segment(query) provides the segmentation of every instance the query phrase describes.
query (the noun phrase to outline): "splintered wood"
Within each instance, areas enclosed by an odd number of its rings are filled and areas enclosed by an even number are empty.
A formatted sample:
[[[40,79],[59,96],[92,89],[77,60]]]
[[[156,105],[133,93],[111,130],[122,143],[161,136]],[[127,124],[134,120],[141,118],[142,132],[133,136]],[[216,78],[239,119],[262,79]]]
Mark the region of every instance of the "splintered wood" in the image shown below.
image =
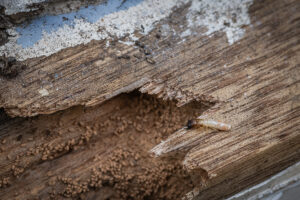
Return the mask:
[[[188,120],[187,125],[173,133],[167,140],[163,141],[159,144],[150,150],[151,153],[154,153],[155,156],[160,156],[167,153],[177,151],[182,149],[183,148],[190,148],[189,144],[199,139],[199,138],[193,136],[193,140],[189,135],[184,141],[183,139],[183,135],[185,138],[187,133],[192,133],[201,134],[201,130],[196,130],[198,128],[200,129],[204,127],[210,128],[222,131],[228,131],[231,129],[231,125],[216,121],[209,119],[208,118],[203,116],[199,116],[197,119],[193,120]],[[196,131],[194,133],[193,130],[195,130]]]
[[[88,20],[75,19],[79,26],[63,26],[62,30],[68,29],[70,35],[64,35],[57,31],[50,36],[45,30],[41,41],[17,54],[25,61],[2,61],[2,66],[25,65],[17,70],[1,67],[0,88],[0,140],[0,196],[4,199],[60,199],[71,198],[94,199],[179,199],[184,196],[189,199],[222,199],[259,182],[300,160],[300,39],[300,5],[298,0],[234,1],[218,1],[218,13],[212,11],[211,1],[155,1],[155,5],[165,10],[161,13],[149,6],[150,11],[156,13],[155,18],[145,18],[153,14],[137,9],[154,1],[147,1],[134,5],[127,1],[121,6],[130,6],[108,15],[97,23],[92,23]],[[132,16],[146,17],[131,25],[139,25],[139,30],[130,29],[130,34],[125,34],[126,26],[109,26],[110,30],[121,37],[109,34],[102,40],[92,40],[103,36],[103,30],[98,27],[100,23],[120,22],[125,23]],[[11,54],[21,47],[12,32],[4,48]],[[47,37],[62,45],[55,49],[52,44],[35,52]],[[69,36],[75,36],[72,42],[85,41],[81,43],[68,43]],[[205,5],[204,13],[197,9]],[[225,8],[230,8],[229,12],[222,12]],[[119,21],[115,17],[127,17]],[[177,5],[171,8],[168,2]],[[94,31],[92,36],[87,30]],[[40,56],[27,58],[35,54]]]

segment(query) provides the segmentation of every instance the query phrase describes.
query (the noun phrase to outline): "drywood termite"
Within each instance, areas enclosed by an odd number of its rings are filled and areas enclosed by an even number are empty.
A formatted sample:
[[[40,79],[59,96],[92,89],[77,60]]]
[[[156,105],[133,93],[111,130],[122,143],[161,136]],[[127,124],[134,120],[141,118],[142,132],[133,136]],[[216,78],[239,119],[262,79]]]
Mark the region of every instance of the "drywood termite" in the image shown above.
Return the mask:
[[[193,120],[188,120],[187,125],[187,129],[190,129],[200,127],[206,127],[215,129],[225,131],[229,131],[231,129],[231,125],[216,121],[209,119],[198,118]]]

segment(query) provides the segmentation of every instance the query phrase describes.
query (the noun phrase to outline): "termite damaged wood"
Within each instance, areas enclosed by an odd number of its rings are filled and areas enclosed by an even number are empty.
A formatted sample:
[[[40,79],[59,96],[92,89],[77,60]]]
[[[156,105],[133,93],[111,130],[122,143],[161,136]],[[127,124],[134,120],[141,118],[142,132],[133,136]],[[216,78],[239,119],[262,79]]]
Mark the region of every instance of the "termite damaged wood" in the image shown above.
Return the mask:
[[[250,1],[251,5],[240,8],[241,15],[233,15],[224,22],[222,17],[207,26],[200,21],[202,12],[196,12],[197,1],[180,4],[177,8],[167,9],[168,15],[164,15],[148,27],[143,23],[146,35],[137,30],[131,30],[138,39],[138,46],[130,37],[118,38],[113,36],[102,40],[91,40],[61,49],[45,56],[51,45],[39,52],[40,57],[26,57],[34,54],[35,46],[27,49],[20,56],[27,67],[12,79],[0,78],[0,106],[10,115],[18,118],[12,119],[5,117],[0,126],[1,151],[0,158],[1,196],[5,199],[27,199],[55,197],[92,199],[100,196],[115,195],[126,198],[127,193],[140,198],[153,195],[173,198],[186,195],[190,199],[222,199],[261,181],[300,160],[300,152],[299,53],[299,34],[300,5],[297,0],[279,1]],[[231,129],[227,132],[201,126],[194,129],[181,129],[188,119],[194,119],[200,115],[219,122],[199,120],[198,122],[210,126],[221,125],[216,128]],[[127,96],[123,94],[136,89],[153,96],[151,101],[134,93]],[[157,157],[152,158],[149,151],[159,146]],[[148,116],[161,123],[145,123]],[[206,109],[196,109],[199,113],[193,113],[195,107],[206,104]],[[98,26],[85,21],[79,21],[91,28]],[[68,41],[68,34],[64,36],[57,41]],[[76,29],[70,29],[75,35],[81,33]],[[94,29],[97,34],[103,33],[103,29]],[[142,106],[147,112],[140,111],[136,105]],[[135,169],[132,177],[128,175],[131,169]],[[12,55],[15,49],[6,47]],[[174,192],[166,193],[166,186]],[[240,19],[240,26],[233,22]]]

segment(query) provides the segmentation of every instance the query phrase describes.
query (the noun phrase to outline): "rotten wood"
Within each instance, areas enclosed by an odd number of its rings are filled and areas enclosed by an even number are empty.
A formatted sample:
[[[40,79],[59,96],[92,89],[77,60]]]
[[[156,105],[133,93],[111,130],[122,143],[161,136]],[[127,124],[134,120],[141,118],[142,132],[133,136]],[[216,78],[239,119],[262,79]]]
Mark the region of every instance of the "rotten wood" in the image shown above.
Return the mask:
[[[68,112],[77,112],[76,107],[65,111],[72,106],[98,106],[112,105],[104,109],[103,119],[108,117],[114,104],[112,98],[122,93],[138,89],[143,93],[155,95],[160,99],[177,101],[177,106],[190,107],[183,112],[194,110],[194,100],[209,105],[208,110],[186,115],[180,119],[181,123],[174,123],[176,128],[167,130],[165,136],[146,144],[144,152],[152,150],[158,158],[143,158],[148,165],[154,168],[178,162],[183,163],[184,169],[171,169],[180,174],[181,170],[187,174],[178,176],[180,182],[190,173],[197,177],[189,186],[181,190],[181,196],[187,193],[187,198],[212,199],[219,199],[235,193],[258,182],[300,160],[300,103],[299,98],[300,62],[299,47],[300,25],[299,2],[291,0],[285,1],[255,1],[250,8],[251,26],[246,27],[245,37],[229,47],[224,33],[214,33],[209,37],[199,34],[188,37],[184,43],[177,37],[157,37],[161,25],[166,23],[180,32],[184,31],[186,25],[185,16],[188,4],[176,10],[170,16],[159,23],[154,31],[140,40],[136,46],[130,47],[116,42],[111,48],[105,49],[105,41],[97,41],[60,51],[52,56],[26,60],[27,68],[20,72],[16,79],[0,79],[0,104],[10,116],[30,117],[40,114],[61,113],[66,116]],[[1,194],[8,198],[15,196],[21,198],[45,197],[49,194],[58,195],[49,182],[48,177],[55,177],[69,188],[80,187],[80,192],[75,194],[92,199],[105,192],[97,190],[84,191],[84,180],[89,184],[90,170],[99,164],[97,159],[105,158],[115,153],[116,149],[106,151],[101,148],[103,142],[94,142],[101,150],[97,151],[89,146],[89,140],[83,139],[82,143],[86,143],[80,151],[61,150],[53,151],[47,144],[58,143],[64,148],[68,146],[80,146],[81,132],[86,132],[85,128],[77,128],[82,131],[70,130],[74,142],[67,136],[47,137],[43,127],[36,125],[37,130],[31,130],[32,125],[44,122],[49,118],[56,122],[64,119],[71,124],[73,120],[55,115],[38,116],[39,121],[32,118],[10,120],[2,125],[0,135],[4,148],[1,153]],[[211,119],[229,124],[233,127],[228,133],[206,128],[186,130],[181,128],[185,125],[189,117],[195,117],[196,113]],[[29,151],[30,158],[19,156],[17,165],[13,161],[19,153]],[[69,181],[56,176],[74,176],[81,183]],[[21,133],[27,140],[23,146],[15,141]],[[42,152],[35,154],[29,149],[41,145]],[[61,197],[72,195],[72,189],[61,191]],[[136,156],[136,152],[126,151],[126,156],[130,158]],[[143,188],[152,191],[161,198],[157,188]],[[145,45],[151,52],[151,58],[144,50]],[[33,141],[29,140],[31,132],[36,133]],[[115,145],[119,144],[116,139],[108,144]],[[83,110],[92,108],[83,108],[78,114],[85,115]],[[20,188],[20,193],[14,195],[15,190]],[[159,159],[159,164],[153,164],[155,159]],[[146,173],[159,173],[150,170]],[[52,174],[46,176],[48,169]],[[47,92],[41,91],[41,85]],[[124,110],[120,115],[130,111]],[[69,128],[66,124],[62,129]],[[38,178],[39,182],[32,182]],[[95,161],[89,161],[95,157]]]

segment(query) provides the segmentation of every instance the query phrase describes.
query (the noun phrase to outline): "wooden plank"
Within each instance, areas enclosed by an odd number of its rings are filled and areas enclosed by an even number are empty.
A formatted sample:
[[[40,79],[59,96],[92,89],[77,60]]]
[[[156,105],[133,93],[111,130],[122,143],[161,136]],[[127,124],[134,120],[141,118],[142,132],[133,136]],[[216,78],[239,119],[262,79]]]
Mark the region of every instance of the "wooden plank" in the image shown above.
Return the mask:
[[[212,66],[217,66],[220,71],[222,65],[229,64],[224,62],[222,55],[226,55],[228,50],[233,55],[240,54],[228,48],[227,37],[221,33],[211,35],[211,38],[201,34],[202,28],[196,29],[194,34],[198,34],[197,37],[186,38],[186,42],[182,43],[181,34],[186,30],[187,22],[184,17],[189,8],[189,3],[178,9],[169,17],[164,20],[146,37],[140,39],[140,45],[134,46],[128,46],[116,41],[111,41],[110,48],[106,49],[106,41],[94,41],[86,45],[79,45],[73,48],[68,48],[48,57],[41,57],[24,61],[27,66],[27,70],[21,71],[18,79],[7,80],[1,79],[1,106],[12,116],[31,116],[50,113],[76,105],[94,105],[102,102],[117,94],[126,91],[128,86],[142,87],[145,83],[157,80],[168,86],[175,93],[168,98],[174,98],[177,91],[181,91],[176,99],[183,103],[200,94],[204,99],[209,99],[211,91],[206,91],[196,85],[195,81],[219,71]],[[121,55],[130,55],[131,59],[121,59]],[[195,85],[196,91],[191,90],[187,85]],[[145,51],[151,50],[151,55],[145,55]],[[150,59],[155,61],[155,64],[148,63]],[[193,79],[192,83],[186,82]],[[6,50],[10,50],[9,45]],[[199,51],[194,51],[200,47]],[[210,70],[205,69],[210,66]],[[166,23],[168,28],[165,30]],[[181,80],[179,84],[177,79]]]
[[[23,189],[15,196],[21,198],[46,197],[49,191],[54,196],[82,195],[92,199],[94,195],[104,195],[104,187],[107,193],[118,191],[118,197],[124,197],[124,190],[130,190],[131,195],[142,195],[150,191],[150,197],[175,199],[192,190],[186,198],[218,199],[232,194],[254,184],[294,163],[299,160],[300,139],[299,130],[300,119],[299,82],[300,78],[299,65],[299,32],[299,2],[291,1],[255,1],[249,9],[251,25],[245,27],[245,35],[237,42],[229,46],[227,36],[222,32],[217,32],[207,36],[203,35],[203,27],[196,28],[197,34],[186,37],[184,42],[180,36],[187,29],[186,17],[190,4],[184,5],[177,9],[168,17],[160,21],[152,32],[141,38],[135,46],[128,46],[115,41],[107,50],[105,41],[94,41],[87,44],[65,49],[53,55],[25,60],[27,68],[19,73],[17,77],[12,79],[2,78],[0,83],[1,105],[9,115],[25,117],[52,113],[78,105],[89,106],[98,105],[96,111],[105,113],[96,119],[87,114],[87,118],[83,107],[66,110],[52,115],[26,119],[22,122],[17,119],[5,123],[1,130],[1,138],[6,140],[5,147],[1,155],[1,170],[2,186],[5,178],[11,178],[10,186],[0,190],[1,194],[10,199],[17,187]],[[105,139],[98,141],[104,136],[95,136],[95,142],[84,141],[86,145],[79,144],[81,136],[88,128],[75,127],[74,122],[87,121],[88,127],[96,127],[95,123],[104,120],[112,113],[129,118],[130,113],[135,113],[124,108],[119,111],[112,109],[117,105],[127,105],[130,100],[123,95],[113,98],[121,93],[130,91],[138,88],[142,93],[155,94],[160,98],[175,100],[180,108],[176,109],[172,102],[172,116],[178,116],[178,120],[169,120],[175,127],[167,129],[164,136],[160,135],[158,129],[150,134],[159,135],[156,139],[145,135],[149,142],[136,134],[137,130],[128,132],[139,138],[138,145],[132,141],[129,146],[122,146],[126,137],[111,139],[112,130],[104,130]],[[108,147],[121,145],[126,155],[122,160],[131,159],[141,150],[143,157],[140,166],[148,165],[145,170],[151,175],[142,178],[143,171],[132,179],[150,186],[139,188],[131,184],[117,185],[113,191],[108,183],[108,189],[101,185],[102,190],[93,190],[91,184],[88,192],[83,191],[84,186],[73,180],[77,178],[81,184],[91,181],[94,176],[90,172],[93,167],[98,167],[104,165],[97,158],[105,160],[118,155],[118,149]],[[187,119],[201,115],[214,120],[230,124],[232,128],[228,133],[205,128],[187,130],[184,134],[175,133],[167,138],[174,131],[183,127]],[[166,190],[171,193],[178,190],[174,195],[166,196],[161,190],[167,183],[163,181],[170,176],[170,172],[188,174],[176,176],[173,189],[170,185]],[[41,146],[42,152],[17,160],[17,164],[6,157],[12,155],[13,161],[20,152]],[[55,143],[65,146],[79,146],[76,151],[62,150],[54,151],[43,146]],[[15,141],[23,128],[25,133],[23,137],[30,138],[31,131],[35,132],[33,140],[25,141],[23,147]],[[60,190],[48,184],[49,178],[44,175],[50,170],[50,177],[67,187]],[[156,145],[157,155],[165,158],[149,158],[145,156]],[[115,173],[113,177],[114,184],[119,181],[128,181],[123,174]],[[177,32],[164,35],[161,31],[166,24]],[[208,104],[207,110],[197,109],[193,100],[197,100],[199,104]],[[184,182],[186,186],[180,189],[176,182],[185,180],[186,175],[192,183]],[[63,136],[59,135],[47,138],[44,131],[51,129],[51,135],[61,131]],[[71,181],[56,177],[62,175],[73,177]],[[172,169],[179,163],[183,163],[184,168]],[[129,164],[125,163],[121,171],[130,169]],[[154,175],[163,174],[164,169],[169,172],[159,178]],[[151,184],[160,180],[159,188]],[[92,113],[94,108],[87,108],[87,113]],[[147,55],[147,50],[151,48],[151,56]],[[152,126],[148,124],[146,130],[152,130]],[[32,182],[36,177],[40,177],[38,182]],[[28,191],[21,187],[26,184]],[[58,126],[60,119],[64,125]],[[144,169],[136,166],[137,171]],[[73,116],[82,116],[79,120]],[[71,139],[76,139],[74,145]],[[101,173],[101,180],[105,179]],[[185,113],[182,117],[179,112]],[[165,142],[160,143],[162,138]]]

